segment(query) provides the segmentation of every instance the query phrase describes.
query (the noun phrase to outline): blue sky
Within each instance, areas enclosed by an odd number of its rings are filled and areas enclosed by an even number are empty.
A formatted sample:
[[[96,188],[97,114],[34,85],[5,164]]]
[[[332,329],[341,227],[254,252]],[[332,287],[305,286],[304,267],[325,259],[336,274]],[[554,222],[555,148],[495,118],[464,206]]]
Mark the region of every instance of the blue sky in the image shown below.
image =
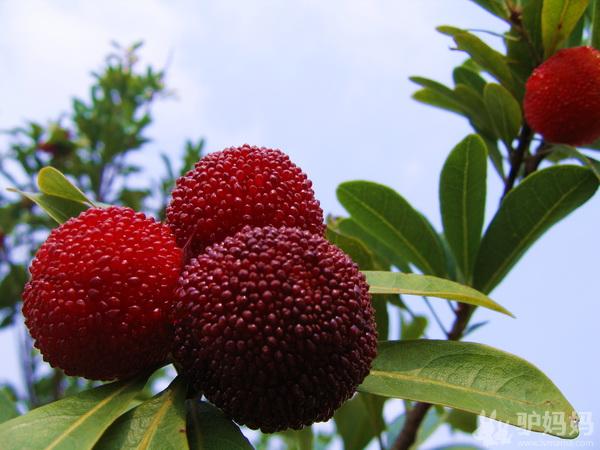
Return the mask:
[[[434,27],[443,24],[503,31],[502,24],[466,0],[376,1],[170,1],[152,0],[85,2],[27,0],[0,3],[0,128],[7,129],[29,118],[42,121],[68,109],[70,96],[86,96],[92,70],[99,67],[112,39],[125,44],[144,39],[143,61],[158,66],[168,64],[168,83],[176,92],[176,98],[161,102],[155,109],[155,122],[148,133],[154,139],[140,160],[152,170],[160,168],[159,152],[179,154],[186,138],[206,137],[209,151],[244,143],[281,148],[310,175],[325,211],[339,214],[344,212],[334,196],[337,184],[349,179],[368,179],[393,186],[440,229],[437,179],[447,152],[471,130],[462,118],[415,103],[409,96],[416,88],[407,78],[417,74],[444,81],[450,80],[451,68],[466,56],[450,49],[450,39],[435,32]],[[600,415],[600,392],[597,381],[600,304],[597,287],[599,242],[593,237],[600,222],[598,195],[577,212],[554,228],[523,258],[504,283],[495,290],[492,297],[516,314],[517,321],[480,310],[475,320],[491,319],[490,324],[469,337],[519,355],[535,364],[549,376],[578,409]],[[0,382],[19,380],[14,331],[0,332]],[[494,178],[488,187],[488,221],[496,208],[501,185]],[[513,439],[544,441],[539,435],[517,436]],[[443,443],[449,436],[440,434],[433,443]],[[491,44],[499,45],[498,39],[485,37]]]

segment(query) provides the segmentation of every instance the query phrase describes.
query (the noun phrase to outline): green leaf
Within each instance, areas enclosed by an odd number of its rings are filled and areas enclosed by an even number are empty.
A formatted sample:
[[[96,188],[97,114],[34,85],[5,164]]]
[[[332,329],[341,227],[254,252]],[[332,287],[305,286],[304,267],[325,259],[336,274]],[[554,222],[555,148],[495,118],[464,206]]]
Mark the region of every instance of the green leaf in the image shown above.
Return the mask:
[[[542,35],[545,59],[551,56],[563,42],[571,33],[588,6],[590,0],[544,0],[542,11]]]
[[[10,392],[5,388],[0,388],[0,424],[14,418],[19,416],[19,413],[16,407],[15,401]],[[364,395],[369,395],[368,393]]]
[[[442,408],[430,408],[427,412],[417,432],[415,441],[410,448],[412,450],[420,449],[422,444],[443,424],[448,412]],[[401,431],[404,427],[406,420],[406,413],[403,413],[395,419],[388,427],[386,435],[386,440],[389,446],[396,441]]]
[[[3,450],[41,449],[50,450],[80,450],[91,449],[111,423],[126,411],[130,402],[138,392],[142,390],[148,377],[144,376],[130,380],[112,383],[66,398],[35,409],[24,415],[0,424],[0,440],[3,444]]]
[[[449,155],[444,165],[440,178],[439,192],[441,213],[445,236],[465,277],[469,279],[473,266],[480,242],[484,219],[486,192],[487,160],[487,150],[484,141],[477,135],[470,135],[458,144]]]
[[[93,450],[110,450],[114,449],[129,450],[149,450],[188,449],[186,434],[186,419],[185,400],[187,383],[178,376],[166,390],[141,404],[117,419],[104,434]]]
[[[279,433],[283,438],[285,442],[287,450],[312,450],[313,448],[314,438],[311,426],[307,426],[300,430],[296,430],[290,429]]]
[[[536,56],[532,64],[536,64],[537,60],[541,60],[543,53],[542,28],[542,11],[544,0],[528,0],[522,4],[522,20],[523,26],[526,30],[529,43],[533,48],[533,51]]]
[[[76,202],[83,203],[93,206],[93,203],[87,198],[83,192],[69,181],[60,171],[53,167],[49,166],[41,169],[38,174],[37,181],[41,193],[69,200]]]
[[[453,408],[446,417],[446,421],[450,426],[454,430],[458,430],[467,433],[471,434],[477,429],[478,425],[478,416],[472,413],[459,410]]]
[[[562,165],[550,167],[534,173],[528,177],[505,197],[500,208],[488,227],[482,240],[476,262],[474,276],[474,286],[482,292],[491,292],[532,244],[549,228],[591,198],[598,186],[598,180],[591,170],[578,166]]]
[[[459,101],[464,111],[464,115],[468,118],[475,129],[487,135],[494,135],[494,131],[489,116],[485,112],[485,106],[483,96],[473,88],[466,85],[460,84],[455,87],[455,92],[457,100]]]
[[[0,308],[5,307],[10,307],[20,300],[23,288],[28,278],[27,272],[24,266],[10,263],[8,272],[0,283]]]
[[[341,233],[355,238],[361,241],[370,251],[374,253],[379,261],[378,264],[387,266],[386,269],[391,265],[395,266],[401,271],[406,273],[411,271],[406,261],[396,252],[378,240],[367,230],[363,228],[351,218],[346,218],[338,220],[336,224]]]
[[[375,269],[374,256],[364,244],[355,238],[342,234],[330,226],[328,226],[326,230],[326,238],[332,243],[341,249],[363,270],[370,270]]]
[[[429,88],[425,88],[417,91],[412,95],[413,99],[422,103],[442,109],[462,115],[464,115],[461,105],[454,99],[449,98]]]
[[[7,189],[12,192],[16,192],[35,203],[43,210],[54,220],[58,223],[61,224],[65,222],[72,217],[75,217],[88,208],[85,204],[41,193],[35,193],[25,192],[12,188]]]
[[[371,271],[364,271],[368,283],[372,294],[377,294],[392,293],[432,297],[455,300],[464,303],[487,308],[514,317],[510,312],[483,294],[470,287],[446,279],[425,275],[411,274],[407,274],[395,272]]]
[[[238,426],[228,419],[225,416],[219,409],[208,403],[195,400],[187,400],[188,419],[187,426],[189,446],[191,450],[248,450],[254,448],[241,432]]]
[[[576,412],[555,385],[539,369],[514,355],[480,344],[452,341],[419,340],[415,341],[389,341],[380,343],[378,356],[375,360],[370,374],[359,388],[361,392],[430,403],[455,408],[518,426],[523,423],[519,419],[522,414],[536,414],[542,417],[548,412],[552,414],[563,414],[566,421],[565,433],[552,429],[552,434],[565,438],[575,438],[578,434]],[[545,432],[543,424],[532,424],[532,431]]]
[[[507,63],[505,56],[490,47],[480,39],[472,34],[467,32],[462,32],[454,36],[458,49],[467,52],[476,63],[480,65],[483,69],[499,81],[505,87],[512,92],[514,92],[514,82],[511,71]]]
[[[480,76],[477,72],[468,68],[464,66],[457,66],[453,71],[453,79],[456,85],[461,84],[470,87],[480,94],[482,95],[486,82],[484,78]]]
[[[403,258],[411,262],[425,273],[440,275],[444,275],[446,271],[446,265],[443,249],[435,231],[423,215],[418,212],[402,197],[396,192],[390,188],[376,183],[364,181],[352,181],[340,184],[337,190],[338,199],[358,224],[362,227],[369,230],[375,237],[389,247],[400,253]]]
[[[418,315],[414,316],[410,322],[406,321],[402,315],[401,318],[401,340],[411,340],[418,339],[422,337],[427,327],[428,322],[426,317]]]
[[[488,83],[484,90],[484,101],[488,115],[491,119],[492,125],[497,136],[505,143],[508,148],[512,148],[512,142],[518,135],[522,120],[520,105],[510,92],[500,85],[493,83]]]
[[[364,393],[358,393],[350,400],[344,403],[335,413],[334,418],[337,430],[343,440],[344,446],[344,450],[363,450],[372,439],[382,433],[385,428],[385,423],[382,416],[383,406],[386,400],[386,398]]]

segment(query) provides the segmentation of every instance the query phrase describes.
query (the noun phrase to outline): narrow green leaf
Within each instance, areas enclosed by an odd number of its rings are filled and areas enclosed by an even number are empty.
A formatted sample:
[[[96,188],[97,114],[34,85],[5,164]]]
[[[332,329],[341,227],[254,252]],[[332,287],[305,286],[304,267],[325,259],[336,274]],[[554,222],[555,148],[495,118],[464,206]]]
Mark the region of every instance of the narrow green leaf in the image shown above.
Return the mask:
[[[376,183],[364,181],[353,181],[340,184],[337,190],[338,199],[358,224],[362,227],[367,229],[379,240],[383,242],[389,247],[400,253],[403,258],[411,262],[425,273],[440,275],[444,275],[446,271],[446,265],[443,249],[435,231],[423,215],[418,212],[402,197],[396,192],[390,188]]]
[[[456,85],[463,84],[470,87],[480,94],[482,95],[486,82],[484,78],[480,76],[477,72],[468,68],[464,66],[457,66],[453,71],[453,79]]]
[[[394,293],[410,295],[424,296],[455,300],[460,302],[483,307],[514,317],[510,312],[483,294],[470,287],[448,280],[427,275],[409,274],[405,274],[396,272],[364,271],[368,283],[372,294]]]
[[[141,404],[117,419],[104,434],[93,450],[110,450],[114,449],[129,450],[183,450],[188,449],[186,434],[186,419],[185,400],[187,383],[178,376],[166,390]]]
[[[9,392],[6,388],[0,388],[0,424],[14,418],[20,416],[18,411],[14,400]]]
[[[462,106],[453,99],[447,97],[429,88],[424,88],[413,93],[412,97],[413,99],[422,103],[462,115],[464,115]]]
[[[554,435],[565,438],[575,438],[578,434],[576,412],[552,381],[534,366],[518,357],[481,344],[452,341],[419,340],[415,341],[390,341],[380,343],[378,356],[375,360],[370,374],[359,388],[361,392],[425,402],[450,407],[484,416],[517,426],[522,426],[521,414],[544,417],[545,413],[563,415],[565,422],[565,430],[548,430]],[[546,432],[542,423],[534,424],[531,431]]]
[[[484,101],[488,115],[491,119],[492,125],[498,137],[511,149],[512,143],[517,136],[521,127],[522,117],[520,105],[510,92],[500,85],[493,83],[488,83],[484,90]]]
[[[53,167],[48,166],[43,168],[42,168],[38,174],[37,181],[41,193],[73,201],[87,204],[93,206],[93,204],[82,191],[70,182],[60,171]]]
[[[497,142],[496,140],[482,134],[481,136],[485,143],[491,163],[499,176],[503,181],[506,178],[503,164],[504,160],[503,155],[498,148]]]
[[[590,157],[578,150],[577,148],[562,144],[553,146],[553,149],[556,148],[552,153],[558,152],[562,154],[560,155],[565,157],[560,160],[570,158],[576,159],[589,168],[600,181],[600,161]]]
[[[505,87],[512,92],[514,92],[514,82],[511,71],[507,63],[505,56],[493,49],[473,34],[466,32],[455,34],[454,39],[458,48],[468,53],[474,61],[478,64],[487,72],[499,81]]]
[[[35,409],[24,415],[0,424],[0,440],[3,450],[43,449],[48,450],[82,450],[91,449],[111,423],[127,410],[129,403],[144,386],[148,377],[144,376],[130,380],[112,383],[63,399]]]
[[[494,129],[491,121],[489,117],[485,112],[486,108],[484,102],[483,96],[473,88],[464,84],[460,84],[456,86],[454,91],[457,99],[463,109],[465,115],[470,121],[473,127],[480,132],[486,135],[495,135]]]
[[[533,53],[537,56],[533,59],[535,65],[536,59],[541,61],[543,54],[542,27],[542,12],[544,0],[529,0],[523,2],[522,11],[522,22],[527,34],[528,43],[533,49]]]
[[[382,416],[383,406],[387,399],[366,393],[358,393],[350,400],[344,403],[335,413],[334,418],[337,430],[343,441],[344,445],[344,450],[361,450],[365,449],[371,440],[382,433],[385,428],[385,423]]]
[[[295,430],[291,429],[278,433],[283,438],[286,445],[287,450],[313,450],[314,437],[311,426],[307,426],[299,430]]]
[[[588,6],[590,0],[544,0],[542,11],[542,36],[543,42],[545,59],[553,54],[562,43],[571,33]]]
[[[598,180],[591,170],[578,166],[562,165],[547,168],[532,174],[506,196],[501,206],[484,234],[476,261],[474,276],[474,286],[481,291],[487,293],[492,291],[531,245],[549,228],[591,198],[598,186]]]
[[[60,224],[66,222],[69,218],[78,216],[78,215],[89,207],[85,204],[41,193],[33,193],[20,191],[9,187],[8,191],[16,192],[35,203],[51,217],[55,221]]]
[[[225,417],[221,411],[209,403],[195,400],[187,400],[187,406],[188,416],[187,427],[188,443],[191,450],[250,450],[254,448],[242,433],[237,425]]]
[[[473,266],[480,242],[484,219],[486,192],[487,160],[487,150],[484,141],[477,135],[470,135],[458,144],[449,155],[444,165],[440,178],[439,194],[440,198],[440,205],[445,237],[465,278],[469,279],[472,272]]]

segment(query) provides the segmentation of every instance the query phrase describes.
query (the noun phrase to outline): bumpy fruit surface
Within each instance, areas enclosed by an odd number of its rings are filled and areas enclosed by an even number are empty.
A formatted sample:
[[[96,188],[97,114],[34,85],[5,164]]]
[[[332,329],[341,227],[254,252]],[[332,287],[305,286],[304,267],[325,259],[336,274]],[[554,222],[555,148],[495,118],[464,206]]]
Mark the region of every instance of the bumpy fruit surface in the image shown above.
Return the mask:
[[[590,47],[575,47],[561,50],[535,69],[526,84],[524,107],[526,119],[530,126],[548,141],[556,143],[563,143],[576,146],[591,143],[600,137],[600,51]]]
[[[222,151],[209,154],[201,159],[190,172],[178,179],[167,212],[167,218],[180,246],[190,250],[191,256],[196,256],[207,246],[235,233],[246,225],[257,226],[286,226],[302,228],[317,234],[324,234],[323,213],[313,193],[312,184],[301,170],[282,151],[245,145],[238,148],[229,148]]]
[[[245,228],[237,234],[207,248],[205,253],[194,259],[182,271],[177,292],[178,300],[174,311],[175,327],[175,358],[179,361],[197,389],[239,423],[268,432],[300,427],[329,419],[337,408],[354,393],[357,386],[369,372],[371,363],[376,354],[376,332],[371,301],[364,277],[349,257],[322,237],[294,228],[281,227]]]
[[[25,287],[23,312],[26,324],[45,360],[55,367],[63,369],[66,374],[104,380],[128,377],[165,361],[173,337],[168,327],[168,311],[174,299],[174,292],[182,262],[182,255],[169,228],[128,208],[112,207],[107,209],[94,208],[83,212],[52,231],[37,253],[30,268],[31,279]]]

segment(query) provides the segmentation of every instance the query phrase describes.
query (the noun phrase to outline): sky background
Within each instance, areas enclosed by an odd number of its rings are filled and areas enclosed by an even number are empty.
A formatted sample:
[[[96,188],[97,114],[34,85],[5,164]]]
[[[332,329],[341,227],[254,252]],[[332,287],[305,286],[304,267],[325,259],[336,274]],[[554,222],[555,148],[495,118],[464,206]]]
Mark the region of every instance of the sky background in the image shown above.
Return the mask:
[[[91,70],[99,69],[113,39],[125,45],[143,39],[142,63],[168,67],[167,84],[176,91],[176,98],[159,102],[154,110],[156,120],[147,133],[154,140],[137,160],[158,175],[160,151],[180,156],[185,139],[206,137],[209,152],[244,143],[282,149],[310,175],[325,212],[344,214],[335,196],[335,187],[342,181],[361,178],[393,186],[440,229],[437,179],[448,151],[472,130],[463,118],[415,102],[409,97],[416,88],[407,78],[417,74],[449,83],[453,66],[465,60],[465,54],[450,50],[451,40],[433,29],[442,24],[504,31],[503,24],[466,0],[375,1],[216,1],[106,0],[101,2],[0,0],[0,129],[12,128],[29,118],[43,122],[69,109],[71,96],[87,97]],[[600,418],[599,360],[598,355],[600,308],[598,288],[598,232],[600,205],[598,196],[546,234],[491,296],[518,316],[517,321],[488,311],[478,311],[475,320],[491,320],[490,324],[471,335],[469,340],[485,343],[518,355],[535,364],[551,378],[579,411],[589,411]],[[0,332],[0,382],[20,383],[15,330]],[[501,194],[500,184],[490,166],[487,221],[491,218]],[[527,441],[542,443],[556,440],[536,434],[522,435],[514,432],[511,446]],[[449,435],[440,431],[426,447],[447,443]],[[600,444],[600,430],[580,439]],[[501,40],[489,36],[484,38],[497,47]],[[575,446],[575,442],[560,442],[563,447]],[[421,299],[412,298],[418,311]]]

